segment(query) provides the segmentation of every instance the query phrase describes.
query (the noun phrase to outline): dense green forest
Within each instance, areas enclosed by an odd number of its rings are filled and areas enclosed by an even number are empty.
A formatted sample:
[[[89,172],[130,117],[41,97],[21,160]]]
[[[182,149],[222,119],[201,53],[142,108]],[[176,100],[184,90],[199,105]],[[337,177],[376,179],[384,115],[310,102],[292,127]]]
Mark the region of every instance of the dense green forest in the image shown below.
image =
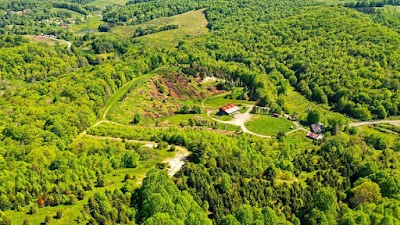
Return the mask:
[[[104,5],[96,0],[44,1],[16,1],[0,0],[0,224],[249,224],[325,224],[329,225],[366,224],[387,225],[400,223],[400,133],[398,117],[400,113],[400,12],[396,1],[367,4],[373,11],[357,10],[367,2],[348,3],[313,1],[215,0],[111,1]],[[229,116],[212,119],[207,104],[221,106],[231,101],[237,101],[244,115],[248,105],[259,105],[258,112],[274,113],[293,124],[290,132],[277,132],[278,136],[255,135],[239,127],[224,125]],[[198,34],[189,27],[177,25],[168,18],[199,9],[203,10],[207,33]],[[323,121],[327,131],[322,141],[306,139],[308,125]],[[189,153],[183,167],[172,174],[167,162],[186,149]],[[189,33],[170,39],[175,47],[156,41],[183,30]],[[118,30],[131,30],[130,35],[119,35]],[[166,120],[158,117],[167,110]],[[123,124],[115,115],[126,117]],[[373,121],[390,118],[388,123]],[[139,103],[147,106],[137,111]],[[155,117],[150,109],[159,112]]]

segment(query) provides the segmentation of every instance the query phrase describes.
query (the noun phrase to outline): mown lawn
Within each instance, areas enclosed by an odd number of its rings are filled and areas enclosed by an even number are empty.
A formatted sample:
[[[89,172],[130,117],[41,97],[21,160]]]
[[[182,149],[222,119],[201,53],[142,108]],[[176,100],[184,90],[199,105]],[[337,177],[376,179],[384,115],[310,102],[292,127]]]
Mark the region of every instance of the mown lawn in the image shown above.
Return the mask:
[[[264,135],[270,135],[274,136],[278,134],[278,133],[282,131],[286,133],[286,132],[290,131],[292,126],[295,126],[292,122],[282,118],[275,118],[270,115],[255,115],[251,120],[245,124],[247,128],[248,129],[253,132]]]

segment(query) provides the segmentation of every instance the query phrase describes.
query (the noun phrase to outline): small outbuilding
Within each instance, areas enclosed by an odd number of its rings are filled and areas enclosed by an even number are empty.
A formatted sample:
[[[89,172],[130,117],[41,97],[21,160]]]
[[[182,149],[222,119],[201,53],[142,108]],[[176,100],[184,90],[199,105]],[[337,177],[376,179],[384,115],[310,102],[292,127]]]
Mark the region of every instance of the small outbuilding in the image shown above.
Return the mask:
[[[274,112],[273,117],[278,118],[280,117],[280,114],[276,113],[275,114]]]
[[[326,133],[325,132],[325,128],[324,124],[323,124],[319,122],[318,122],[314,124],[310,124],[312,125],[310,127],[312,132],[318,134]]]
[[[307,134],[307,137],[314,140],[321,140],[323,139],[323,135],[321,134],[319,134],[311,132]]]
[[[220,108],[219,109],[219,115],[230,115],[234,113],[239,111],[240,109],[239,107],[234,104],[229,104]]]

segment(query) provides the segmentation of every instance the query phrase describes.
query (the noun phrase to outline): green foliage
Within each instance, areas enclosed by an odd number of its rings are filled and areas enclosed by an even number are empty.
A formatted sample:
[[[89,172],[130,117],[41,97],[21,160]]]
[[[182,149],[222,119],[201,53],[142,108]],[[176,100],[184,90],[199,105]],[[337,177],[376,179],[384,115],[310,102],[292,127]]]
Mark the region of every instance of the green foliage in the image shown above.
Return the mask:
[[[356,206],[360,204],[377,203],[382,198],[380,190],[380,187],[376,183],[369,181],[367,181],[353,188],[352,191],[354,194],[350,201],[353,206]]]
[[[87,34],[79,37],[49,22],[56,17],[72,19],[69,11],[49,12],[53,6],[65,8],[87,15],[100,8],[80,6],[88,0],[69,2],[22,1],[0,3],[0,34],[0,58],[0,207],[1,211],[28,213],[29,219],[39,216],[42,223],[44,210],[66,208],[80,200],[81,214],[77,223],[108,224],[212,224],[208,212],[220,224],[301,224],[398,224],[400,216],[399,192],[400,188],[398,138],[387,141],[387,136],[399,134],[397,128],[379,127],[388,134],[371,134],[355,128],[347,128],[348,134],[335,132],[336,136],[328,137],[319,146],[300,138],[263,139],[244,134],[226,135],[203,129],[156,128],[136,126],[122,126],[112,123],[92,125],[100,118],[105,119],[112,105],[124,100],[124,93],[136,77],[166,65],[171,65],[195,77],[213,76],[223,81],[217,87],[233,91],[225,101],[248,103],[247,98],[278,113],[290,111],[287,99],[291,85],[306,98],[319,104],[308,112],[306,122],[311,123],[327,120],[331,126],[344,124],[340,119],[326,117],[327,110],[335,110],[360,120],[382,119],[399,114],[400,101],[399,86],[400,39],[396,14],[389,14],[385,11],[367,15],[348,8],[324,6],[317,2],[294,0],[274,1],[195,1],[191,0],[133,1],[125,6],[108,7],[102,12],[105,25],[98,27],[104,32],[115,26],[138,24],[157,18],[166,17],[204,7],[210,33],[194,40],[181,40],[176,48],[158,49],[138,43],[141,38],[133,40],[106,33],[99,35]],[[136,189],[139,177],[123,176],[143,165],[145,160],[154,158],[161,151],[137,146],[127,139],[154,141],[164,150],[170,145],[184,146],[192,152],[186,165],[171,180],[164,170],[154,170],[147,174],[141,187]],[[24,38],[7,34],[41,34],[50,34],[75,42],[70,51],[57,45],[30,43]],[[177,27],[169,25],[137,29],[137,36]],[[89,139],[84,134],[88,127],[88,134],[125,139],[123,141]],[[184,104],[181,113],[201,114],[201,108]],[[124,180],[123,187],[110,186],[112,176],[121,171],[120,181]],[[68,217],[67,210],[56,212],[57,223]],[[161,81],[155,84],[166,98],[168,90]],[[141,117],[131,113],[128,119],[139,125]],[[0,212],[0,223],[8,225],[12,222]],[[150,167],[164,168],[164,163],[152,161]],[[194,126],[201,123],[190,117],[189,123]],[[223,101],[207,101],[214,107]],[[44,222],[53,222],[48,214]],[[39,202],[42,209],[34,207]]]
[[[136,113],[134,116],[133,121],[134,124],[138,124],[140,122],[141,118],[140,114]]]
[[[307,116],[306,121],[308,124],[313,124],[321,121],[322,117],[322,112],[317,109],[312,109],[308,112]]]

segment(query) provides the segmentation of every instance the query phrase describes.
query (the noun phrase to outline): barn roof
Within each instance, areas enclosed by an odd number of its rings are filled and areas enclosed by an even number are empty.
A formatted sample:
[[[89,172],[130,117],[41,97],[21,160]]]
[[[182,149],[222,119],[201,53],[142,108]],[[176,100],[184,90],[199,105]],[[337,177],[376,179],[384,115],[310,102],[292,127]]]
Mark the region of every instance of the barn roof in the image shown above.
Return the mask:
[[[227,114],[231,114],[235,112],[240,110],[240,108],[234,104],[230,103],[232,104],[229,104],[220,108],[220,111],[223,111],[227,113]]]

